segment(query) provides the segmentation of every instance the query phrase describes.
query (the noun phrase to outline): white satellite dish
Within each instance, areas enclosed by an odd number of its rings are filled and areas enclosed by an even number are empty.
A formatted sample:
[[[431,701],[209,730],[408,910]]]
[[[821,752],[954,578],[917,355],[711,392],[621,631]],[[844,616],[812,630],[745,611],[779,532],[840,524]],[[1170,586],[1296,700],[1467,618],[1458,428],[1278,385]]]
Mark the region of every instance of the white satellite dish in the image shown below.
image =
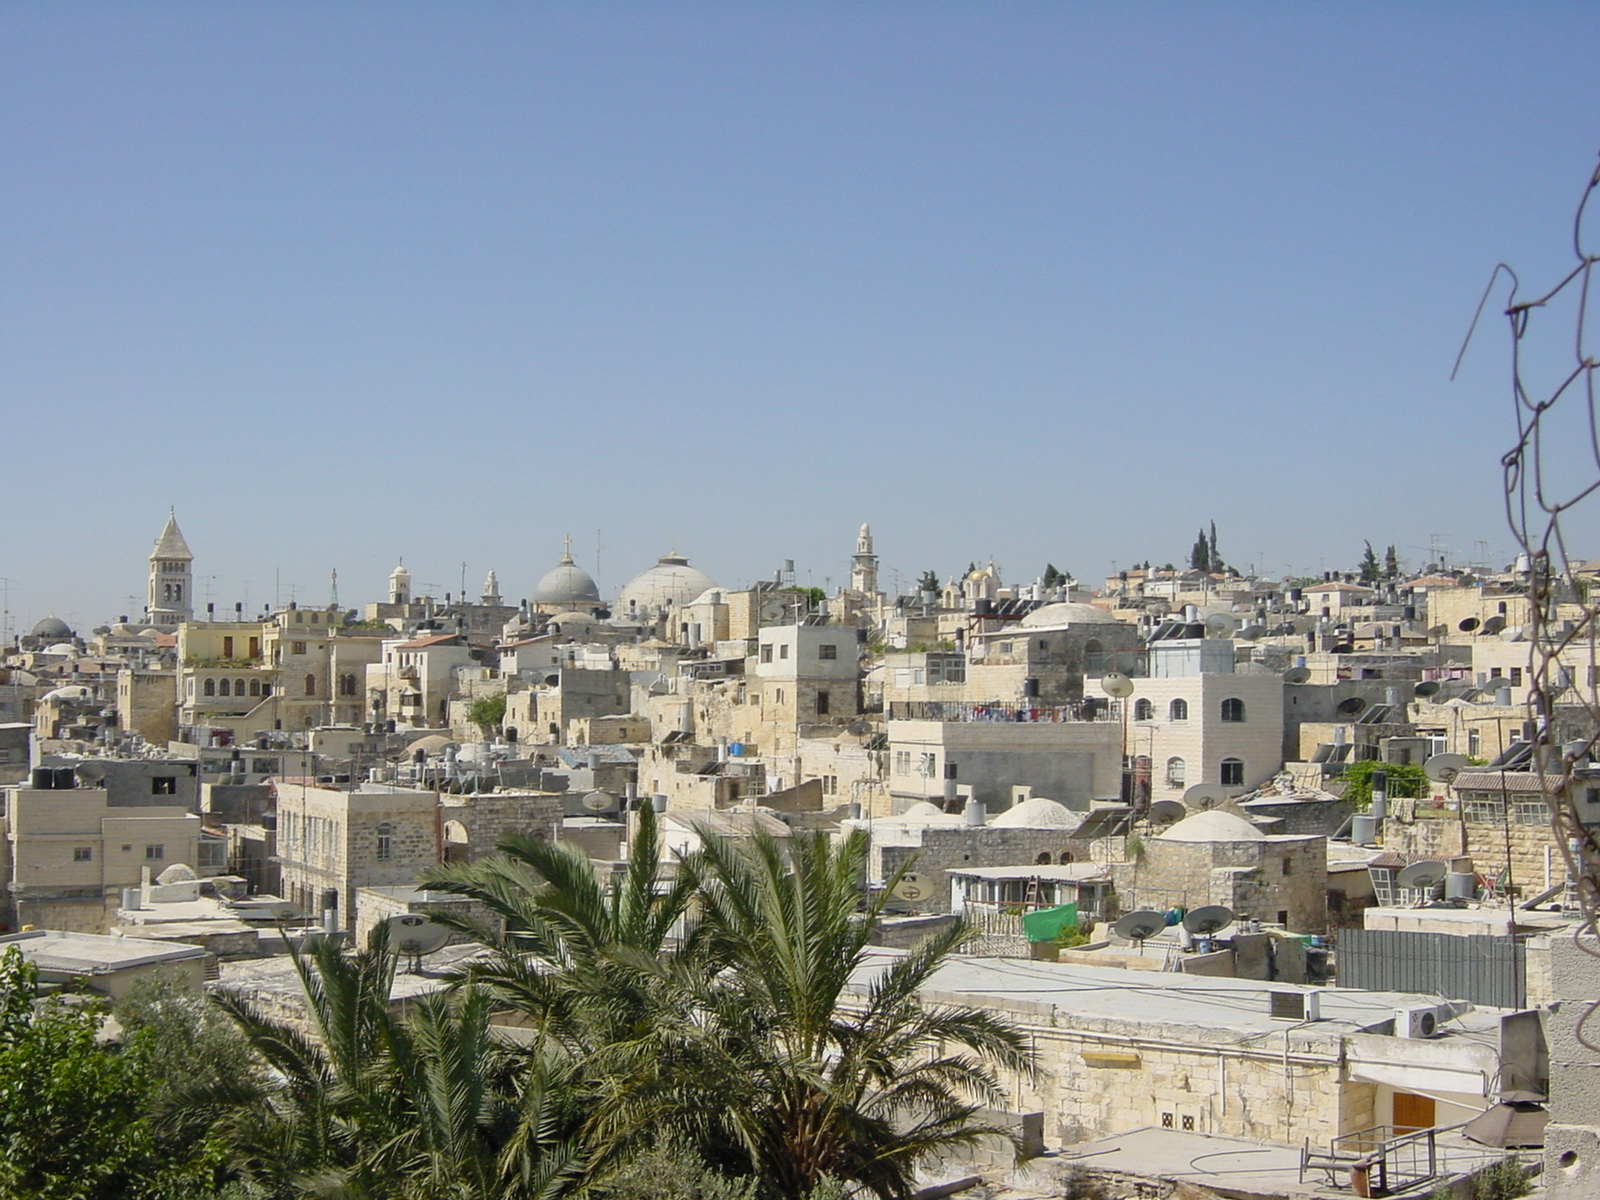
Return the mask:
[[[614,808],[616,804],[615,798],[605,791],[595,790],[584,795],[581,800],[583,807],[593,812],[606,812]]]
[[[1161,825],[1169,824],[1182,819],[1188,815],[1188,811],[1183,803],[1173,800],[1161,800],[1153,803],[1148,810],[1147,817],[1152,824]]]
[[[396,952],[416,959],[441,949],[449,939],[451,931],[424,914],[412,913],[401,913],[387,919],[385,923],[389,929],[390,945]]]
[[[1250,641],[1256,641],[1266,634],[1267,628],[1264,624],[1252,623],[1239,629],[1236,636],[1239,640]]]
[[[1166,918],[1164,914],[1153,910],[1140,910],[1121,917],[1112,926],[1112,932],[1124,939],[1138,944],[1142,953],[1143,942],[1166,928]]]
[[[913,904],[925,902],[933,896],[932,882],[924,876],[916,873],[907,873],[898,880],[891,891],[891,895],[900,900]]]
[[[1209,937],[1233,922],[1236,916],[1230,908],[1220,905],[1206,905],[1195,909],[1186,914],[1182,921],[1184,928],[1193,935],[1200,937]]]
[[[1430,780],[1447,784],[1452,783],[1456,778],[1469,764],[1465,756],[1457,754],[1440,754],[1428,758],[1424,764],[1424,772]]]
[[[1287,684],[1303,684],[1309,681],[1311,674],[1310,669],[1304,666],[1297,666],[1285,671],[1283,678]]]
[[[1106,674],[1101,678],[1100,685],[1103,692],[1110,697],[1121,699],[1132,695],[1134,688],[1133,681],[1125,675],[1118,672],[1111,672]]]
[[[1213,808],[1228,798],[1229,793],[1221,785],[1204,783],[1194,785],[1187,789],[1183,796],[1183,802],[1188,808],[1204,810]]]
[[[1449,870],[1448,863],[1436,860],[1422,860],[1411,864],[1398,872],[1395,878],[1395,885],[1400,888],[1416,891],[1428,892],[1442,884]]]
[[[1206,617],[1204,626],[1207,636],[1215,638],[1231,637],[1238,627],[1238,621],[1232,616],[1225,613],[1219,613]]]

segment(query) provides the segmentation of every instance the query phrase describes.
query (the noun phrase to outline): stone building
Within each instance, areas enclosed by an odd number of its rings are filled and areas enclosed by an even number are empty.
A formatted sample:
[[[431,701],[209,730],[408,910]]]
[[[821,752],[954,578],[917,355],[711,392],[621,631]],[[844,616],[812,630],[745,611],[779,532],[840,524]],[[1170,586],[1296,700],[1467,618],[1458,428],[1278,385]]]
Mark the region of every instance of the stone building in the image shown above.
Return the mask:
[[[1238,917],[1278,923],[1298,933],[1321,933],[1327,928],[1327,867],[1326,838],[1316,835],[1267,835],[1237,815],[1219,808],[1193,814],[1147,840],[1134,860],[1113,865],[1113,878],[1123,909],[1191,909],[1207,905],[1224,905]]]
[[[1013,623],[977,617],[977,628],[966,641],[965,699],[979,701],[1039,702],[1049,704],[1077,701],[1085,696],[1085,679],[1094,679],[1120,667],[1123,674],[1137,674],[1143,659],[1143,643],[1138,628],[1118,620],[1105,610],[1087,604],[1062,602],[1035,608]]]
[[[858,634],[854,627],[809,621],[760,630],[755,658],[746,668],[750,700],[758,710],[759,730],[753,736],[767,757],[795,754],[803,729],[846,725],[860,715]]]
[[[432,791],[376,784],[340,787],[282,780],[278,785],[277,830],[284,896],[338,929],[355,929],[359,888],[411,886],[424,868],[445,860],[467,860],[493,851],[497,839],[513,830],[553,839],[561,818],[562,798],[553,793],[509,792],[438,796]]]
[[[1081,708],[1025,708],[995,705],[962,705],[938,710],[939,719],[896,719],[893,709],[885,726],[888,740],[888,789],[892,808],[931,798],[944,798],[952,769],[956,794],[974,796],[992,813],[1009,807],[1013,787],[1028,787],[1073,809],[1086,810],[1094,800],[1117,799],[1121,788],[1122,730],[1113,708],[1097,709],[1088,718]]]
[[[146,617],[149,623],[163,629],[172,630],[193,616],[192,554],[176,522],[174,512],[170,515],[150,554]]]

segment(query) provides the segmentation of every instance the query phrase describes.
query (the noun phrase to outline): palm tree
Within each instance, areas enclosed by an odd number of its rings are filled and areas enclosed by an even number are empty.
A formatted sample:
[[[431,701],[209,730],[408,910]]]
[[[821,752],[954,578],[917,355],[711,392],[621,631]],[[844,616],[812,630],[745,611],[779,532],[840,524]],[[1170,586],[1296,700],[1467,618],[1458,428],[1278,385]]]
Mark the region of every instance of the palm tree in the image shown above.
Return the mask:
[[[690,1123],[742,1153],[773,1196],[803,1197],[829,1176],[866,1188],[886,1200],[909,1195],[918,1162],[1003,1132],[976,1119],[981,1106],[1001,1103],[998,1067],[1031,1075],[1033,1060],[1021,1033],[981,1009],[925,1006],[919,994],[939,968],[971,935],[959,924],[930,937],[880,970],[868,964],[869,940],[890,890],[862,903],[868,839],[858,830],[835,849],[821,833],[794,836],[788,860],[776,839],[762,833],[745,846],[708,837],[701,852],[684,864],[700,902],[706,985],[696,998],[695,1043],[706,1053],[695,1069],[709,1073],[726,1098],[714,1118]]]
[[[232,1016],[269,1068],[268,1079],[228,1125],[247,1172],[286,1193],[346,1197],[401,1197],[407,1200],[453,1200],[492,1195],[510,1200],[552,1200],[570,1190],[581,1166],[568,1134],[570,1123],[547,1084],[553,1073],[547,1058],[516,1050],[495,1036],[489,1020],[494,1006],[486,989],[469,985],[453,995],[425,998],[409,1021],[395,1018],[388,1005],[397,960],[381,925],[368,950],[347,957],[332,939],[316,939],[292,955],[305,995],[312,1036],[263,1014],[246,1000],[221,992],[217,1002]]]

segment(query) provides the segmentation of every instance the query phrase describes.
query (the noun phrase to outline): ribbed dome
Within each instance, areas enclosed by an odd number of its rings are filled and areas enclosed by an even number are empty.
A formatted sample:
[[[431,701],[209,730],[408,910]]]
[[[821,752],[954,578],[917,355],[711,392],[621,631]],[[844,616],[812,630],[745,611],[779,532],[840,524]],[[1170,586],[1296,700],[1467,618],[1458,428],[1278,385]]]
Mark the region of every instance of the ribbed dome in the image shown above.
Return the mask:
[[[1263,840],[1265,836],[1260,829],[1232,813],[1219,809],[1213,809],[1196,813],[1178,822],[1157,836],[1155,840],[1201,843],[1224,842],[1240,842]]]
[[[681,607],[691,602],[707,590],[719,586],[708,575],[688,565],[687,559],[673,553],[659,559],[656,565],[637,575],[623,588],[619,598],[619,614],[635,615],[660,612],[669,607]]]
[[[1022,627],[1037,627],[1076,624],[1118,624],[1117,619],[1104,610],[1089,604],[1063,602],[1046,605],[1024,616],[1020,622]]]
[[[994,817],[990,824],[997,827],[1043,829],[1075,829],[1083,822],[1083,815],[1070,810],[1055,800],[1043,797],[1032,797]]]
[[[600,596],[598,586],[592,577],[572,560],[571,555],[565,555],[560,563],[541,578],[534,589],[533,600],[534,604],[577,605],[600,604]]]
[[[40,621],[33,627],[32,636],[43,639],[70,639],[73,635],[71,628],[62,620],[52,615]]]

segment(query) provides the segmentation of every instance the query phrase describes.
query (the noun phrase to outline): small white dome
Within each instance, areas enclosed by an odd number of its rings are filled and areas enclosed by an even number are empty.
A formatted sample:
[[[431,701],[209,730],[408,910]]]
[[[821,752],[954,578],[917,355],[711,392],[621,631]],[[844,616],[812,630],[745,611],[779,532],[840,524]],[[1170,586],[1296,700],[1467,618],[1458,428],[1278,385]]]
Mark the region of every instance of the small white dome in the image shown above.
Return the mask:
[[[68,656],[76,655],[78,649],[70,643],[61,642],[51,645],[46,648],[44,653]]]
[[[964,820],[963,815],[947,813],[930,801],[921,801],[912,805],[904,811],[891,819],[907,824],[920,825],[943,824],[961,824]]]
[[[1075,830],[1084,820],[1083,814],[1074,812],[1055,800],[1043,797],[1032,797],[994,817],[989,824],[997,827]]]
[[[1093,605],[1067,602],[1062,602],[1045,605],[1027,614],[1019,623],[1022,627],[1040,627],[1079,624],[1121,624],[1110,613]]]
[[[1154,839],[1193,843],[1264,841],[1265,836],[1260,829],[1232,813],[1219,809],[1213,809],[1196,813],[1176,823]]]
[[[189,865],[181,862],[176,862],[164,869],[156,878],[157,884],[166,885],[197,880],[199,877]]]

